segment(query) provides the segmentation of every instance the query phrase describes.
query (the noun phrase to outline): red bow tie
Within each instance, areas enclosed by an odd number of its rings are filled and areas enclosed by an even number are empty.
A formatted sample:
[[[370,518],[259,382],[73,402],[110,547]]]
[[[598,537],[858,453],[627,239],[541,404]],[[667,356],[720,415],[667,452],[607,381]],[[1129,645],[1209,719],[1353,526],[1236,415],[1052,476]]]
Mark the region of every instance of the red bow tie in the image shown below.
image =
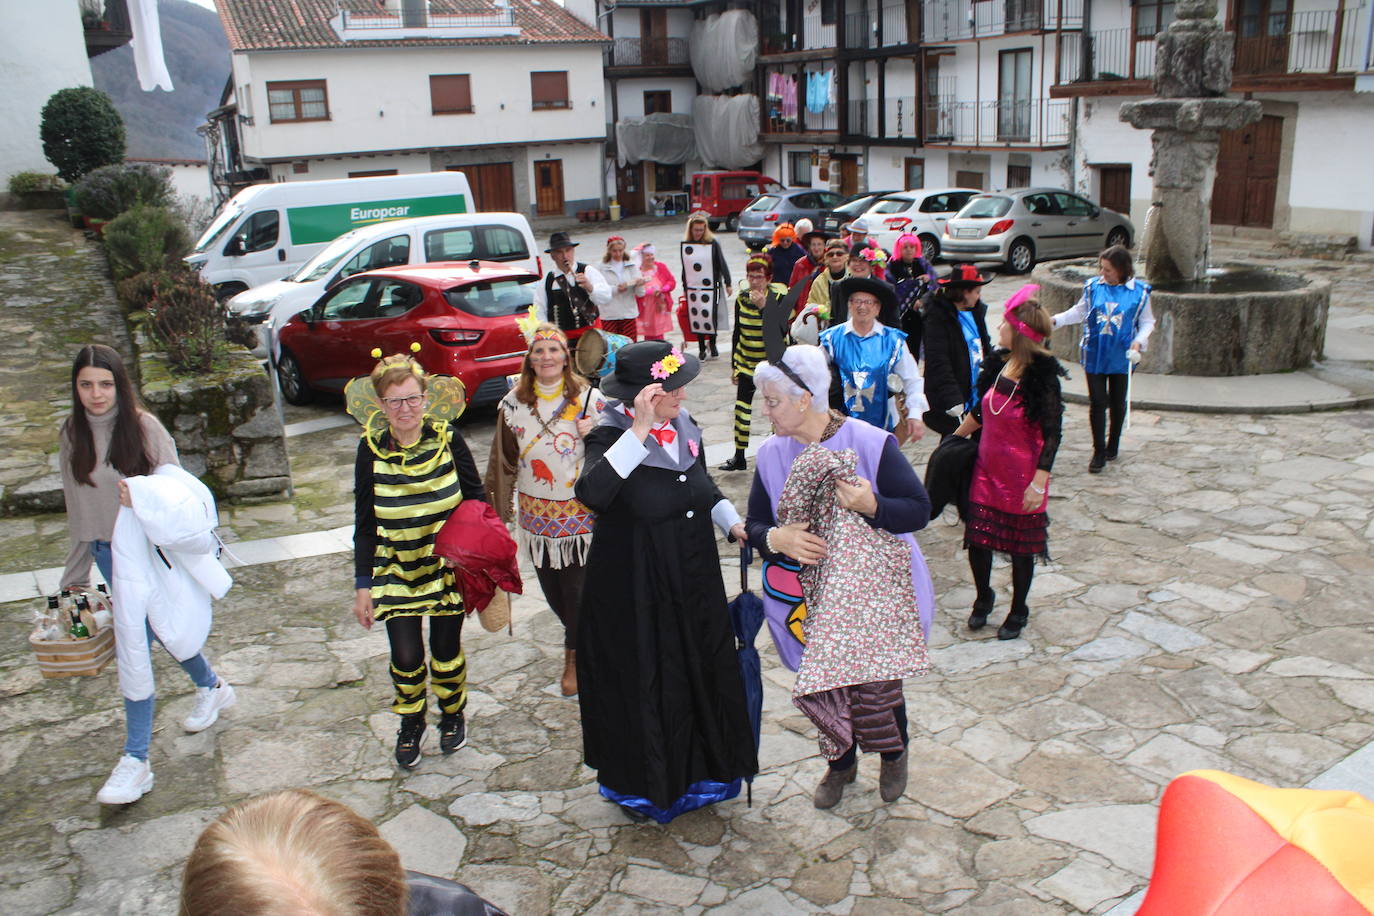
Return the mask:
[[[665,426],[664,427],[654,428],[650,430],[650,434],[659,444],[662,447],[672,443],[675,439],[676,433],[672,428]]]

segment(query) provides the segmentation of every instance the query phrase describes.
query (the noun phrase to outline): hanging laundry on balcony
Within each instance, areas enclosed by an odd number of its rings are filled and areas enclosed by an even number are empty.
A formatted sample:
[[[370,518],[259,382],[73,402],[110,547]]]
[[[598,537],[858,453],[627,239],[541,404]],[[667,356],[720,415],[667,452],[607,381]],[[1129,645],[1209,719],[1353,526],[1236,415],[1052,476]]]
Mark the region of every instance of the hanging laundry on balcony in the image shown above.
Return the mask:
[[[696,131],[696,139],[698,155],[706,168],[739,169],[760,161],[765,147],[759,142],[760,110],[760,99],[754,95],[718,96],[700,95],[694,98],[692,116]]]
[[[783,120],[795,122],[798,114],[797,82],[793,76],[783,76],[781,88],[781,115]]]
[[[694,76],[705,90],[716,92],[743,85],[754,74],[758,44],[758,26],[753,14],[745,10],[731,10],[693,23],[690,41],[690,55]]]
[[[820,114],[829,109],[833,106],[832,92],[834,77],[834,70],[813,71],[807,74],[806,105],[807,111],[813,114]]]
[[[173,84],[165,62],[157,0],[130,0],[128,10],[132,34],[131,46],[137,76],[142,90],[146,92],[158,88],[169,92],[173,90]]]

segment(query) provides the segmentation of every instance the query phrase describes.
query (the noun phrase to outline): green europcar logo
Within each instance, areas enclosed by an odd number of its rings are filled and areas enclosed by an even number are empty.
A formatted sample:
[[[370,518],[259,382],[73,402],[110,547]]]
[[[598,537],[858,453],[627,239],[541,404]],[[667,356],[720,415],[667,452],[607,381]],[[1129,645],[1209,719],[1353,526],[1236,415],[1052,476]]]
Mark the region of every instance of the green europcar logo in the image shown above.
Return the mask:
[[[350,230],[384,221],[414,217],[468,213],[465,194],[448,195],[292,208],[287,210],[287,219],[292,243],[298,245],[329,242]]]

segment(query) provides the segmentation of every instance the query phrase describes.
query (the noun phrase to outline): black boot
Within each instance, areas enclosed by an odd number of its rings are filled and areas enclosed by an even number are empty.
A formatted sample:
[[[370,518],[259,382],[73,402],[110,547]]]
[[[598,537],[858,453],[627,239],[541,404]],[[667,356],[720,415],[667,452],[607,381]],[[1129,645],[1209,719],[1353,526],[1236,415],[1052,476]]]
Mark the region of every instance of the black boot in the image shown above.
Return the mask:
[[[707,345],[705,337],[698,337],[698,355],[700,360],[705,361],[707,357]]]
[[[718,358],[717,341],[716,335],[711,335],[709,339],[709,354],[712,359]]]
[[[742,471],[747,469],[747,463],[743,450],[737,450],[735,454],[731,459],[719,466],[719,469],[725,471]]]
[[[990,593],[985,597],[981,595],[975,600],[968,623],[970,630],[979,630],[985,626],[989,615],[995,605],[995,594]]]
[[[1000,640],[1011,640],[1019,637],[1028,620],[1028,608],[1023,607],[1019,609],[1013,608],[998,631],[996,636]]]
[[[1105,466],[1106,460],[1106,455],[1104,451],[1095,449],[1088,467],[1089,473],[1094,474],[1101,473]]]

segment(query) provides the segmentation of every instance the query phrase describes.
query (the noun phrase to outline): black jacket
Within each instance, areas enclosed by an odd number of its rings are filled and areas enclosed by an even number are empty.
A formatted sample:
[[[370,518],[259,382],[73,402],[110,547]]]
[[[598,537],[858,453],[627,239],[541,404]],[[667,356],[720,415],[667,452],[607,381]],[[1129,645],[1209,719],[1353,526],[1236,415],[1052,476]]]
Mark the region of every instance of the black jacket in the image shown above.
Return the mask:
[[[946,413],[949,408],[966,403],[976,381],[971,377],[967,346],[955,305],[937,291],[927,296],[922,302],[924,317],[922,339],[925,355],[924,378],[926,395],[930,408],[923,416],[924,425],[944,436],[952,433],[960,422]],[[972,311],[986,358],[992,355],[992,345],[986,326],[987,305],[980,300]]]

